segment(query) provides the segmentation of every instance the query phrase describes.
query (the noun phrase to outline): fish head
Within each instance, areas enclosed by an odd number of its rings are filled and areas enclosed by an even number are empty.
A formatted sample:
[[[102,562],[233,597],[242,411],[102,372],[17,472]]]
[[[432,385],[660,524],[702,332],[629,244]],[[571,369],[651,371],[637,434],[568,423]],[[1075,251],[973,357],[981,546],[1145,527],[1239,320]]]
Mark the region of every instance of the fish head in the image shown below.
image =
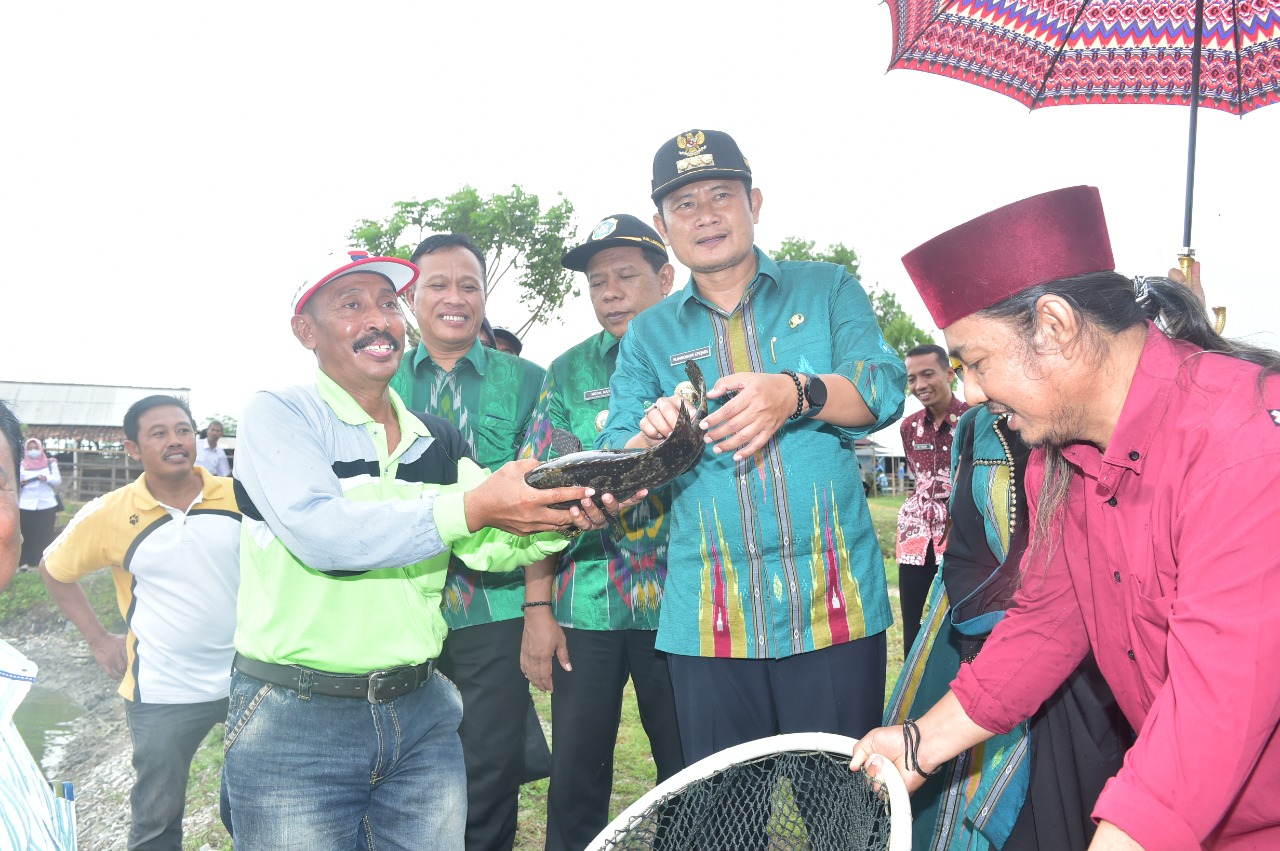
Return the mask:
[[[692,387],[692,391],[680,394],[695,408],[695,415],[693,419],[695,423],[705,417],[708,410],[707,406],[706,387],[705,379],[701,369],[693,359],[685,361],[685,368],[686,374]]]

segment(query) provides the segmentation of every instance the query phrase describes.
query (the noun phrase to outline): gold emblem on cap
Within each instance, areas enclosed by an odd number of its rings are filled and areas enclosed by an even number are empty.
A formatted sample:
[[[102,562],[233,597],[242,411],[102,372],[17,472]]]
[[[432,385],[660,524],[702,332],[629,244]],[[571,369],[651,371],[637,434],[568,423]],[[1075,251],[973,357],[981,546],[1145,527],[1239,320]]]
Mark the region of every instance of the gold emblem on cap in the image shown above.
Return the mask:
[[[798,313],[789,318],[789,327],[793,328],[793,329],[804,323],[805,319],[804,315]]]
[[[617,219],[612,217],[603,220],[598,224],[591,234],[590,239],[595,240],[603,239],[611,234],[616,230],[618,223]]]
[[[595,418],[594,423],[597,432],[602,432],[608,418],[608,409],[600,410]]]
[[[704,132],[697,130],[692,130],[681,134],[676,137],[677,148],[685,158],[676,162],[676,169],[678,176],[692,169],[711,167],[715,165],[714,156],[708,153],[703,153],[706,149]]]
[[[676,143],[678,148],[684,156],[689,157],[702,153],[705,148],[705,135],[702,131],[696,130],[692,130],[681,134],[676,137]]]

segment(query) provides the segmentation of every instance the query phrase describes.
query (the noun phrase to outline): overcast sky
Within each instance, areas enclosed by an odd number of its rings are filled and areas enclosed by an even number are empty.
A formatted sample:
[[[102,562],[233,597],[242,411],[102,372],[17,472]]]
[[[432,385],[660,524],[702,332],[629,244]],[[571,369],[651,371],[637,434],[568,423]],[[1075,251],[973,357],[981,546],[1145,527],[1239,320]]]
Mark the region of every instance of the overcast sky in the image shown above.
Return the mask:
[[[310,381],[314,361],[288,331],[289,295],[325,252],[342,248],[356,220],[386,216],[394,201],[447,195],[468,182],[487,194],[518,184],[550,201],[561,191],[575,204],[581,236],[606,214],[629,211],[648,220],[651,158],[662,141],[691,128],[731,132],[748,157],[765,200],[756,241],[768,250],[788,236],[852,245],[863,259],[863,282],[891,288],[925,328],[930,321],[901,266],[900,255],[946,228],[1007,202],[1077,182],[1100,186],[1120,272],[1164,273],[1181,244],[1187,130],[1187,109],[1167,106],[1067,106],[1030,112],[1009,98],[959,82],[911,71],[885,72],[892,44],[889,8],[866,0],[775,3],[367,2],[8,4],[0,14],[0,69],[6,81],[5,153],[0,161],[0,232],[13,313],[0,340],[0,380],[190,387],[195,415],[236,414],[256,389]],[[1211,302],[1229,307],[1228,333],[1277,347],[1277,151],[1280,147],[1280,107],[1243,117],[1201,110],[1194,240]],[[585,295],[527,337],[525,355],[542,364],[598,328]],[[496,325],[519,325],[514,289],[498,289],[487,311]]]

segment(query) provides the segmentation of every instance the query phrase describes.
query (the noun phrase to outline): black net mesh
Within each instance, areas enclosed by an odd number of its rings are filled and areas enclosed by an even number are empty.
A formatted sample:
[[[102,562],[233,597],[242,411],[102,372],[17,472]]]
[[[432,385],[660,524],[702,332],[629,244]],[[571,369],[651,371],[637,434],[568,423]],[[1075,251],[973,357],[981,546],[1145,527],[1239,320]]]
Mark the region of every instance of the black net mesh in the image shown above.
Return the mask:
[[[848,757],[822,752],[788,752],[735,764],[666,796],[619,828],[599,849],[643,849],[721,851],[858,851],[888,848],[890,828],[888,801],[864,772],[849,772]]]

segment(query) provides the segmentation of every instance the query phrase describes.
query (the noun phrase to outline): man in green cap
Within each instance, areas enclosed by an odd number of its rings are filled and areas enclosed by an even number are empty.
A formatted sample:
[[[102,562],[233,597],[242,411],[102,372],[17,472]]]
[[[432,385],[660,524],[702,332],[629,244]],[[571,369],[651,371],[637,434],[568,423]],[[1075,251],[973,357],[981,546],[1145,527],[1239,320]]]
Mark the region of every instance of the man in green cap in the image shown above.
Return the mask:
[[[546,846],[549,851],[580,851],[607,825],[612,782],[613,758],[625,684],[630,676],[660,782],[684,766],[666,657],[654,649],[667,557],[669,491],[654,493],[621,516],[622,537],[608,530],[580,535],[554,566],[541,562],[526,571],[525,632],[521,666],[535,687],[552,692],[553,745]],[[598,223],[587,240],[562,257],[564,267],[587,275],[589,296],[602,329],[553,360],[543,385],[526,449],[544,461],[553,455],[552,429],[570,432],[584,445],[591,446],[604,426],[609,404],[609,382],[617,361],[619,343],[632,319],[670,293],[675,273],[658,233],[635,217],[616,213]]]

